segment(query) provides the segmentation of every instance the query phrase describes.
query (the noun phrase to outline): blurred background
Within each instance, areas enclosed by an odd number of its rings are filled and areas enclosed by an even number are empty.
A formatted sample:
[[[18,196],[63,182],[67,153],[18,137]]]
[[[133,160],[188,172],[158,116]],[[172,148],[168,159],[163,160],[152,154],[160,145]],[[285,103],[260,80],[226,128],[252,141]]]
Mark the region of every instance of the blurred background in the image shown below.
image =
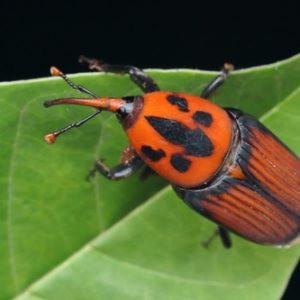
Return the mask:
[[[80,54],[98,58],[114,64],[130,64],[145,68],[192,68],[210,70],[217,70],[227,61],[234,63],[237,69],[266,64],[287,58],[300,52],[300,28],[298,23],[297,8],[282,1],[272,2],[272,7],[252,2],[231,5],[227,2],[222,4],[197,1],[197,4],[192,4],[187,1],[170,4],[138,1],[124,2],[94,3],[86,1],[80,3],[63,1],[56,5],[51,0],[52,6],[48,3],[28,1],[12,2],[1,1],[0,6],[1,41],[0,48],[0,81],[5,81],[34,78],[49,76],[49,67],[54,64],[67,73],[81,72],[85,70],[77,61]],[[299,289],[300,271],[298,266],[283,299],[300,299],[296,293]]]

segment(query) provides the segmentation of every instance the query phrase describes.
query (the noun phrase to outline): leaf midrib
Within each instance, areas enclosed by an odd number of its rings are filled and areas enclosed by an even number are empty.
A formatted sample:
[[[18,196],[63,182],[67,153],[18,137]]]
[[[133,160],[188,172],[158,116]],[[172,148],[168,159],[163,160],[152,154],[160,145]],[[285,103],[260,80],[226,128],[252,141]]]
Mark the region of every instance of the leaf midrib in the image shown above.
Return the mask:
[[[23,121],[24,116],[27,109],[35,99],[28,102],[21,108],[19,112],[19,116],[16,125],[16,131],[13,144],[12,143],[12,148],[11,157],[9,163],[7,182],[7,229],[8,243],[9,263],[13,284],[15,291],[17,291],[19,287],[19,283],[16,268],[15,253],[13,229],[12,223],[13,207],[13,182],[15,164],[14,164],[17,151],[19,149],[18,145],[20,136],[20,132],[22,127]]]

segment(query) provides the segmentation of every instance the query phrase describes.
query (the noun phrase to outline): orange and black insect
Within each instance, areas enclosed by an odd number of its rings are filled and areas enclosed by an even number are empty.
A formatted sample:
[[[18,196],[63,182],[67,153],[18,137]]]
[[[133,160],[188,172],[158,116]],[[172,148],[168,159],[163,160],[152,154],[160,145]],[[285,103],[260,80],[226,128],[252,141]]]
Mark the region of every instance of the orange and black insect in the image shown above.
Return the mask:
[[[297,242],[300,229],[300,159],[256,119],[238,110],[229,108],[224,109],[207,100],[226,79],[233,66],[226,63],[221,72],[205,89],[200,97],[186,94],[160,91],[154,80],[138,68],[130,66],[120,66],[104,64],[96,60],[82,57],[82,61],[88,64],[90,68],[100,71],[127,74],[145,92],[145,96],[128,96],[121,98],[107,98],[99,97],[87,89],[72,82],[57,68],[51,68],[52,75],[61,76],[72,87],[81,92],[88,94],[91,98],[72,98],[58,99],[44,102],[46,107],[59,104],[74,104],[95,107],[96,111],[91,115],[56,132],[46,135],[46,140],[51,144],[61,134],[71,128],[80,126],[103,110],[114,112],[122,125],[128,137],[130,145],[123,154],[122,163],[110,169],[101,161],[96,161],[90,176],[97,171],[110,180],[122,179],[131,175],[145,164],[172,184],[174,190],[185,202],[195,210],[218,224],[219,233],[225,246],[231,246],[227,229],[255,243],[283,246]]]

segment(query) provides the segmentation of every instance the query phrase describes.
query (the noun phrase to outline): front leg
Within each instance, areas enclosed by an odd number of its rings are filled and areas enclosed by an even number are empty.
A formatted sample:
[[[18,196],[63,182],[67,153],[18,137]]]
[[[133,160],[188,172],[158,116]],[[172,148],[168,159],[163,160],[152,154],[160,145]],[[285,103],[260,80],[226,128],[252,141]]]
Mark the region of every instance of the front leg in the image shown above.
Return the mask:
[[[103,175],[105,177],[110,180],[118,180],[126,178],[132,175],[143,163],[139,157],[137,157],[128,164],[126,164],[122,163],[112,168],[110,168],[104,164],[101,160],[97,160],[94,165],[94,167],[90,172],[87,178],[90,179],[90,177],[94,176],[96,172],[96,171]]]
[[[80,56],[79,61],[80,63],[84,63],[88,65],[89,69],[98,71],[107,72],[118,74],[128,74],[133,82],[139,86],[143,92],[148,93],[160,90],[156,82],[147,74],[143,70],[133,66],[125,65],[115,65],[107,64],[103,62],[93,58],[88,58],[84,56]]]
[[[111,180],[118,180],[126,178],[134,174],[140,167],[144,165],[144,163],[141,158],[137,155],[132,147],[128,146],[123,152],[120,159],[121,163],[114,167],[110,168],[104,164],[104,162],[100,160],[97,160],[94,165],[94,168],[88,173],[87,180],[94,176],[96,172],[98,172],[108,179]]]

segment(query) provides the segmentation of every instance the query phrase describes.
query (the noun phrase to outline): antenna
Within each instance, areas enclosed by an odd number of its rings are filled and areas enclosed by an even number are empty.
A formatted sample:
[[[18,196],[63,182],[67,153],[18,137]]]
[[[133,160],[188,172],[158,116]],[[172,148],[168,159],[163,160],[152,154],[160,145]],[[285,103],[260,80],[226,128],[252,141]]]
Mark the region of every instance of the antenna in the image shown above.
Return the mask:
[[[94,98],[98,96],[86,88],[82,86],[77,84],[72,81],[61,71],[57,68],[58,67],[53,66],[50,68],[50,72],[52,76],[58,76],[62,78],[69,86],[78,91],[82,93],[88,94],[90,96],[94,97]]]
[[[79,127],[100,113],[102,110],[98,108],[95,112],[82,119],[67,126],[61,129],[51,133],[47,134],[44,138],[47,143],[51,144],[55,142],[58,136],[73,128],[77,128]],[[50,68],[50,72],[52,76],[58,76],[62,78],[70,87],[80,92],[88,95],[93,97],[94,98],[98,96],[86,88],[73,82],[61,71],[57,68],[58,67],[53,66]]]
[[[73,128],[77,128],[84,124],[86,122],[91,119],[97,115],[101,112],[101,110],[97,110],[97,111],[91,114],[77,122],[75,122],[61,129],[51,133],[47,134],[44,138],[47,143],[51,144],[55,142],[58,136]]]

